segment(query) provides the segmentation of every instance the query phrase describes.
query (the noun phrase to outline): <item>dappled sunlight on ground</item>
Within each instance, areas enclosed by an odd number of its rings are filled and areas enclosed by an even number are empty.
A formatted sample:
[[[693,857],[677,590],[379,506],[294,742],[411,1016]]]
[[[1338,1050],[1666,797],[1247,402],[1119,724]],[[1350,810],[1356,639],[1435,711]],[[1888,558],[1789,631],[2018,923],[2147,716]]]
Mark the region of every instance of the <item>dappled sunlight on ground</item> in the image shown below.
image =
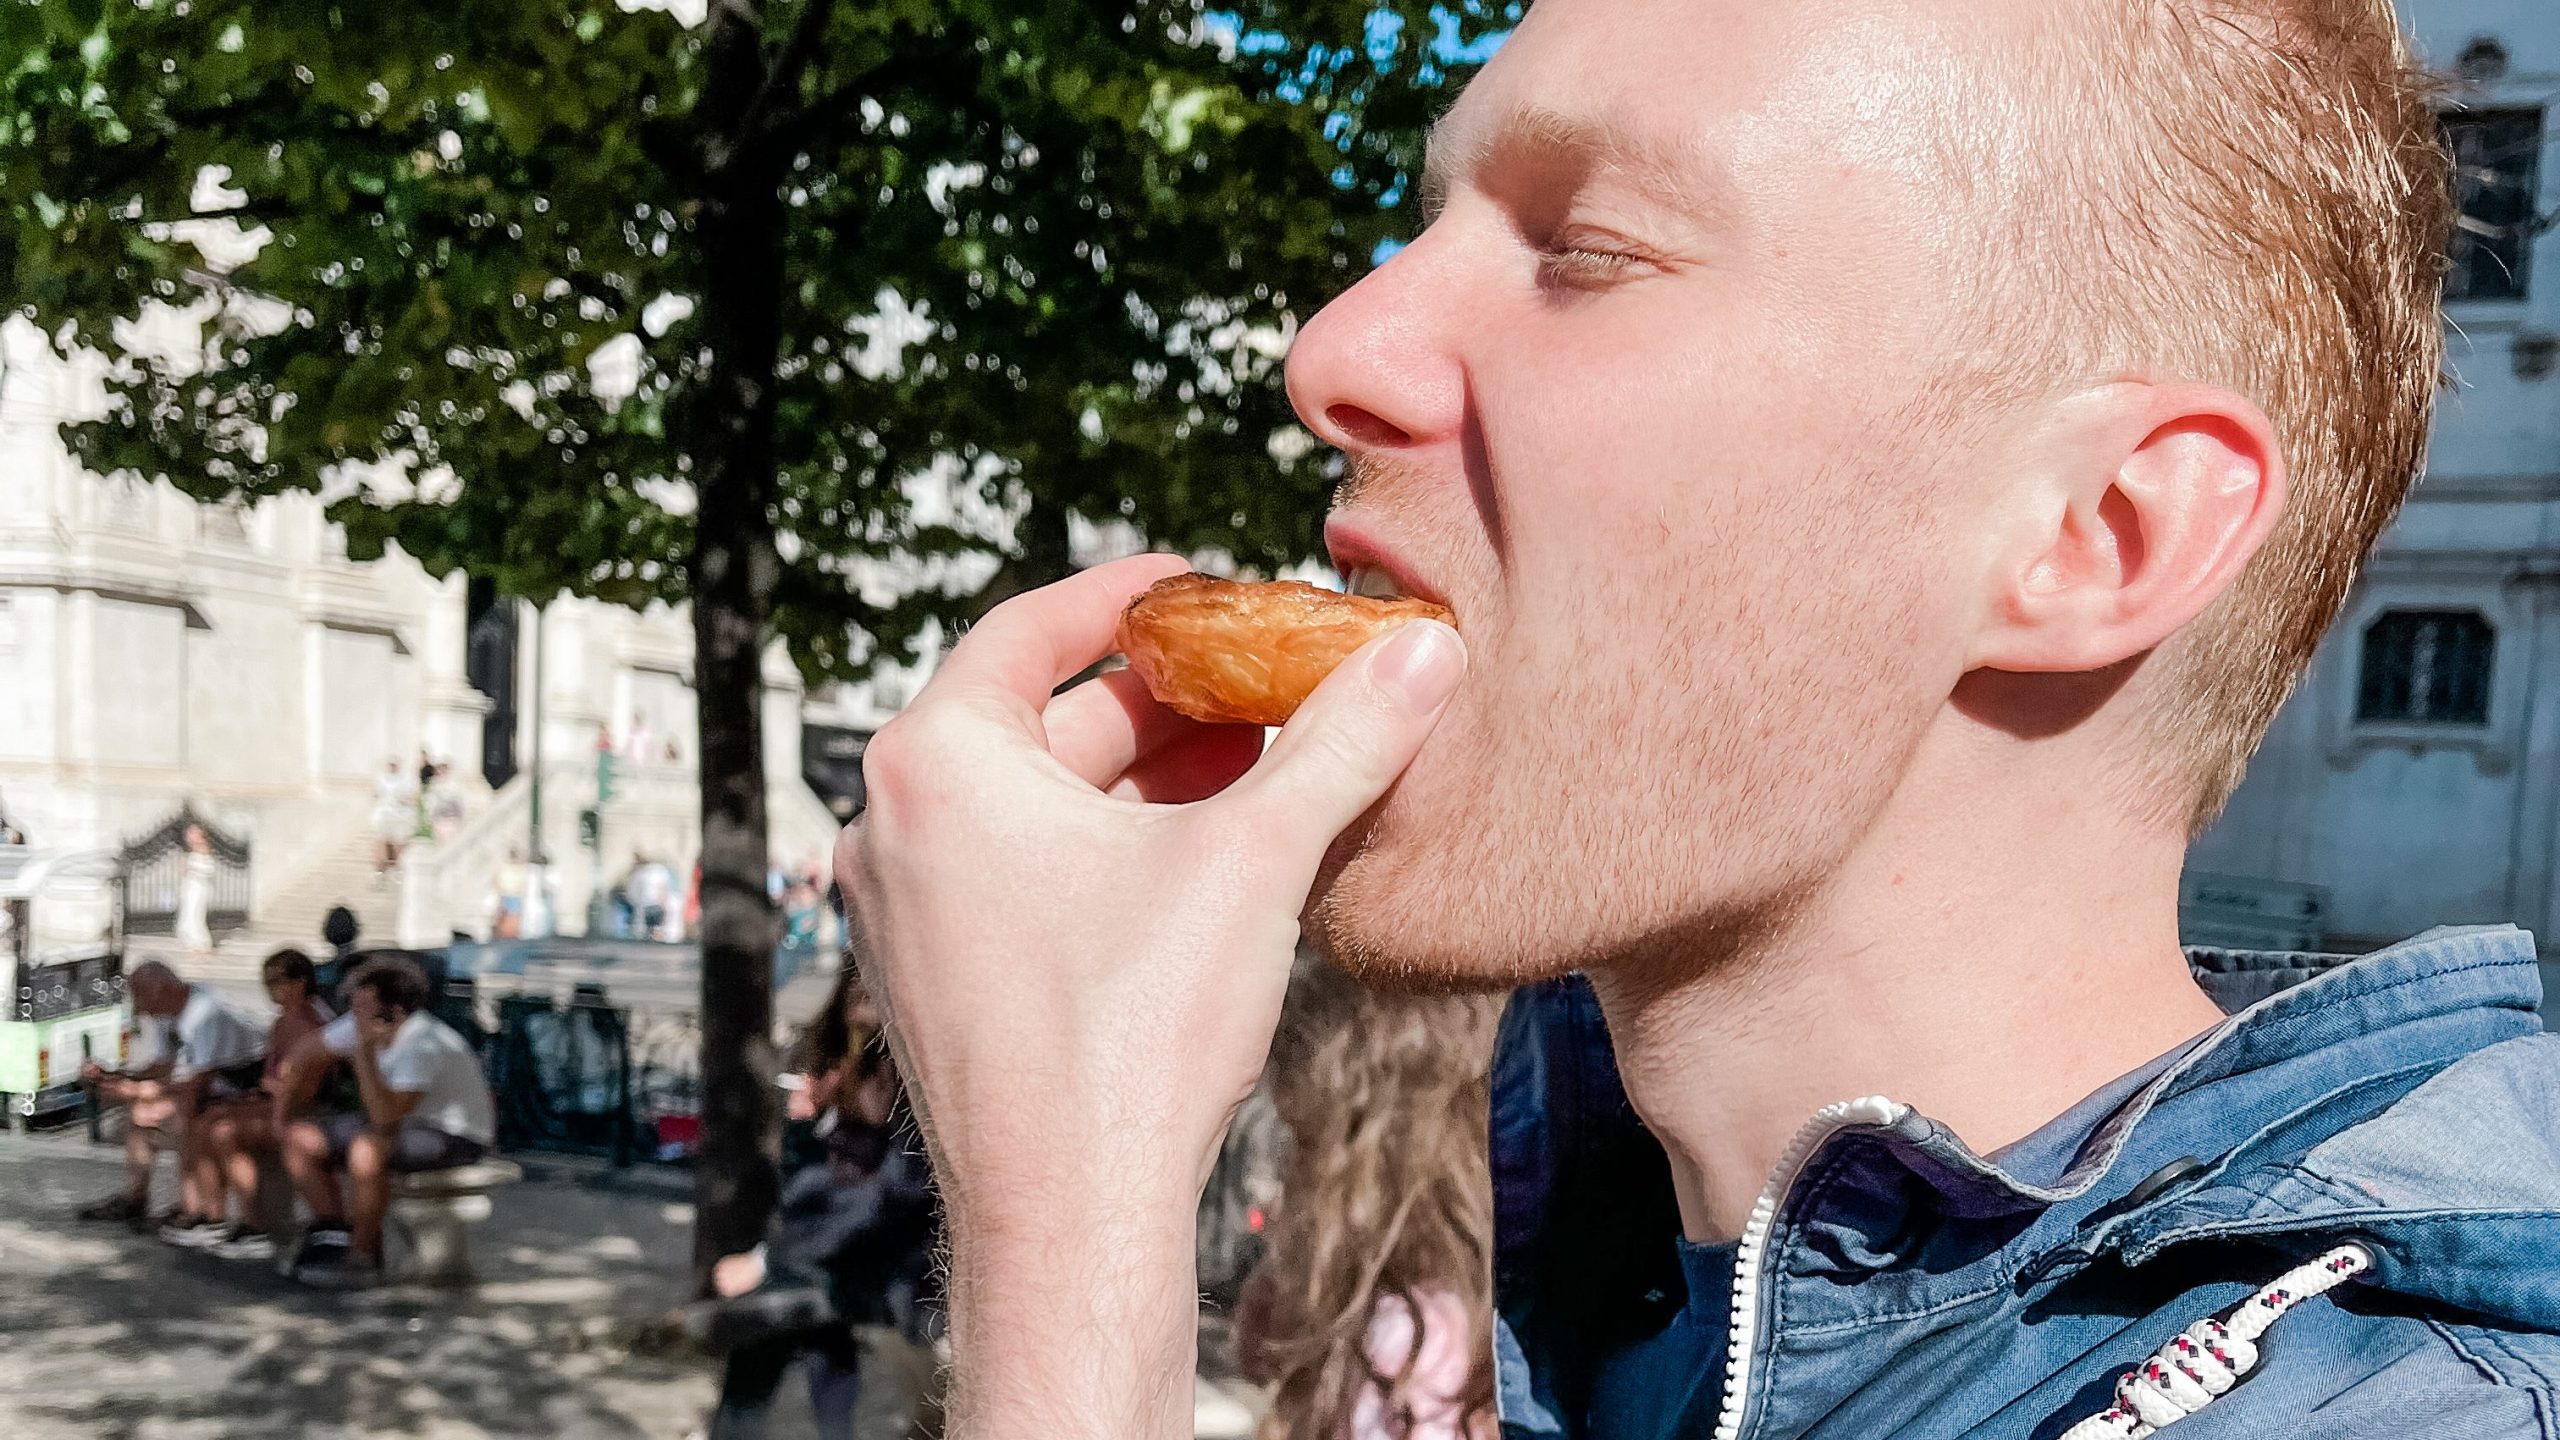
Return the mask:
[[[304,1291],[265,1266],[177,1250],[119,1227],[82,1224],[70,1212],[116,1186],[120,1156],[71,1133],[0,1141],[0,1429],[11,1440],[217,1440],[222,1437],[680,1437],[694,1431],[714,1391],[711,1371],[699,1360],[629,1353],[624,1339],[680,1296],[691,1218],[679,1177],[611,1176],[598,1167],[533,1159],[527,1181],[496,1196],[496,1217],[473,1237],[481,1284],[458,1291],[399,1286],[351,1296]]]

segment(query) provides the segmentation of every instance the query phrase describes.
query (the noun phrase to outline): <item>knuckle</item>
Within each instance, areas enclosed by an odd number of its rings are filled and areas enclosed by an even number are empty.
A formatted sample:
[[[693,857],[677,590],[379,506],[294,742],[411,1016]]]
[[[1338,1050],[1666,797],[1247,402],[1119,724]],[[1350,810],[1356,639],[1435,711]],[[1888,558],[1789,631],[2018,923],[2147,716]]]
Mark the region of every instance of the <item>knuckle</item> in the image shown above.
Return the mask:
[[[964,631],[963,636],[981,629],[1000,634],[1022,622],[1025,616],[1038,613],[1042,607],[1042,596],[1037,590],[1018,593],[991,607],[977,623]]]
[[[833,869],[840,891],[851,896],[863,868],[863,850],[866,832],[865,817],[857,816],[840,829],[834,846]]]
[[[913,709],[882,726],[865,748],[862,763],[866,816],[898,817],[915,803],[931,767],[925,755],[931,744],[931,734],[919,732],[926,717]]]
[[[863,762],[865,805],[862,830],[874,836],[913,836],[924,824],[945,820],[962,810],[971,785],[983,775],[990,757],[988,730],[966,706],[946,703],[911,708],[882,728],[866,747]]]

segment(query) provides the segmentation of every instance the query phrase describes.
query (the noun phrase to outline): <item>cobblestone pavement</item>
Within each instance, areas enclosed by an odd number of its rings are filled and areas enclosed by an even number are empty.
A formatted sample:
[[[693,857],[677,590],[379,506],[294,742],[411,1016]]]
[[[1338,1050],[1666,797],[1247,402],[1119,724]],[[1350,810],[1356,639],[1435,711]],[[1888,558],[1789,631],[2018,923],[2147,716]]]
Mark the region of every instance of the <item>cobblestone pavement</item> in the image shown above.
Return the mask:
[[[692,1215],[686,1176],[650,1167],[620,1173],[564,1158],[518,1155],[528,1179],[499,1193],[494,1218],[472,1236],[480,1283],[465,1290],[394,1287],[357,1294],[313,1293],[262,1266],[178,1250],[120,1226],[80,1223],[71,1211],[120,1184],[121,1153],[72,1128],[25,1137],[0,1136],[0,1435],[16,1440],[348,1440],[364,1437],[460,1440],[518,1436],[562,1440],[679,1440],[696,1433],[717,1389],[712,1362],[689,1354],[634,1349],[638,1337],[681,1296]],[[1259,1399],[1239,1382],[1206,1376],[1198,1382],[1197,1432],[1205,1440],[1239,1440],[1250,1433]],[[787,1386],[775,1440],[803,1440],[811,1433],[804,1400]],[[172,1184],[162,1161],[162,1202]]]

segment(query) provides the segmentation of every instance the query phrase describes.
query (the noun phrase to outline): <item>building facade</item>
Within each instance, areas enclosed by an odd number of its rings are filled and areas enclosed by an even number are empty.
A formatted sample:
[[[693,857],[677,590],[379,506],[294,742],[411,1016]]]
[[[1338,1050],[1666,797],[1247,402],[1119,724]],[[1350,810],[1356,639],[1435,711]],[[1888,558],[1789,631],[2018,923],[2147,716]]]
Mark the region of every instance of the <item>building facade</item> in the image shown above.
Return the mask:
[[[2191,877],[2246,877],[2325,891],[2327,940],[2339,946],[2399,938],[2442,922],[2514,922],[2560,942],[2560,236],[2549,223],[2559,208],[2560,7],[2543,0],[2402,0],[2402,11],[2429,62],[2454,82],[2445,125],[2457,157],[2463,214],[2446,295],[2453,386],[2443,395],[2424,478],[2361,581],[2300,691],[2284,711],[2228,813],[2190,852]]]
[[[89,475],[64,452],[53,427],[62,416],[95,413],[95,380],[47,358],[41,338],[18,319],[0,327],[0,814],[40,847],[116,848],[188,809],[252,847],[250,927],[264,938],[310,937],[331,904],[350,904],[370,937],[419,943],[486,929],[531,856],[551,861],[538,883],[566,933],[584,929],[590,900],[647,855],[688,873],[698,846],[690,628],[684,612],[560,600],[536,610],[455,575],[439,581],[403,555],[354,564],[316,497],[290,495],[251,506],[198,504],[168,487]],[[778,652],[767,663],[766,741],[776,863],[823,863],[837,822],[801,777],[800,680]],[[385,774],[414,789],[422,757],[447,766],[441,817],[422,812],[397,867],[375,876]],[[612,796],[599,805],[599,744],[613,750]]]

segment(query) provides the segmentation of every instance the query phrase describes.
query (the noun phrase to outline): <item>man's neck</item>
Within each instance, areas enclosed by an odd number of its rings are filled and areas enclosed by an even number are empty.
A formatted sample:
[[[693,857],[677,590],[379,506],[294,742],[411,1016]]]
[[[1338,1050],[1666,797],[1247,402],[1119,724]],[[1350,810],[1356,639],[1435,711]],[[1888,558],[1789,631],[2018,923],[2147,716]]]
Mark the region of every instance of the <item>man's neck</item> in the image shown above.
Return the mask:
[[[1796,1130],[1824,1105],[1877,1094],[1915,1107],[1985,1154],[2030,1134],[2093,1091],[2209,1028],[2222,1015],[2189,976],[2176,936],[2175,894],[2183,847],[2172,836],[2091,835],[2054,814],[2014,824],[1974,811],[1957,837],[1875,837],[1782,925],[1750,947],[1673,984],[1594,970],[1629,1098],[1671,1155],[1686,1234],[1700,1243],[1735,1239]]]

